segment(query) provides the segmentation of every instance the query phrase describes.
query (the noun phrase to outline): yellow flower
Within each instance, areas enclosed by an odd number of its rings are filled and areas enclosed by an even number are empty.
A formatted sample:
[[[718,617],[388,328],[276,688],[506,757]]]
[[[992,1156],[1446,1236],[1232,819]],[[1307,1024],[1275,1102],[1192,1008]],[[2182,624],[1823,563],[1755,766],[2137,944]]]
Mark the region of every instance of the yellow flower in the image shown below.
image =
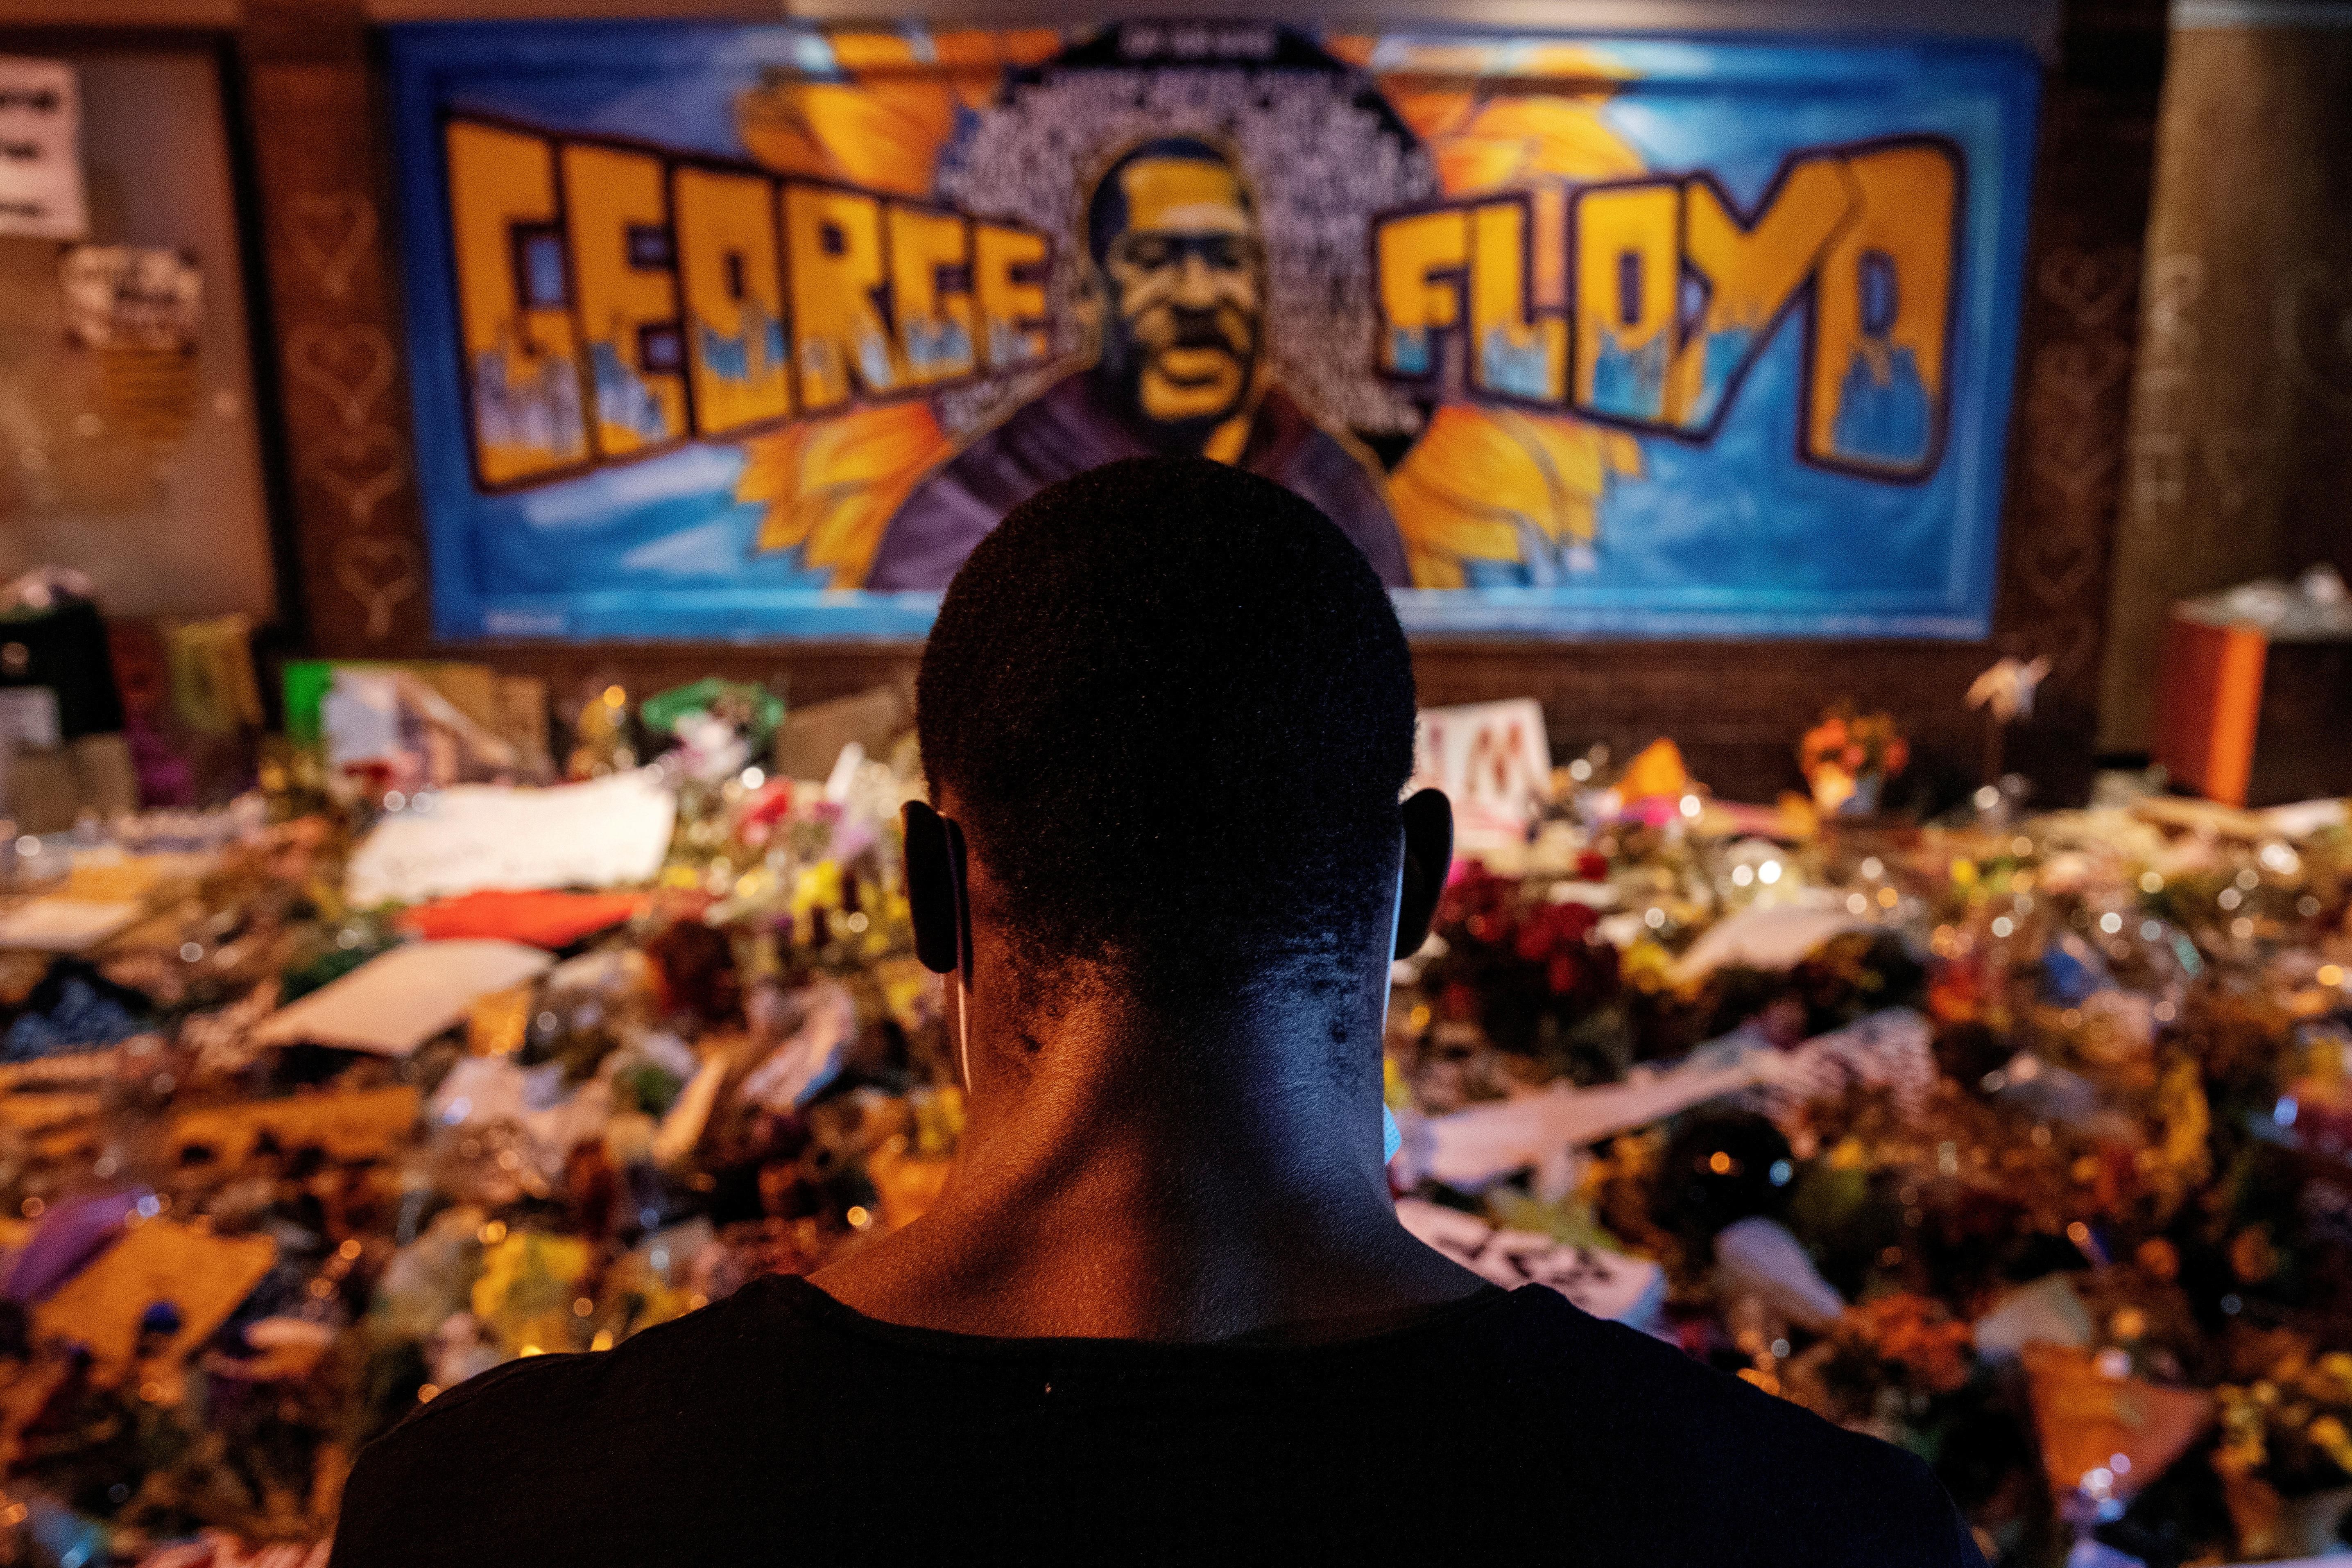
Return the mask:
[[[594,1258],[592,1245],[584,1239],[513,1231],[484,1252],[482,1273],[470,1292],[473,1312],[511,1352],[527,1344],[566,1349],[579,1320],[572,1308]]]
[[[798,420],[773,433],[751,437],[745,444],[746,466],[737,483],[737,500],[765,506],[757,548],[764,552],[801,548],[805,565],[832,570],[834,586],[850,587],[862,583],[891,517],[918,483],[951,452],[951,443],[926,401],[918,399],[852,410],[824,418]]]
[[[813,932],[814,913],[819,910],[839,907],[843,898],[843,872],[838,861],[825,860],[805,868],[797,879],[790,906],[795,942],[805,944]]]

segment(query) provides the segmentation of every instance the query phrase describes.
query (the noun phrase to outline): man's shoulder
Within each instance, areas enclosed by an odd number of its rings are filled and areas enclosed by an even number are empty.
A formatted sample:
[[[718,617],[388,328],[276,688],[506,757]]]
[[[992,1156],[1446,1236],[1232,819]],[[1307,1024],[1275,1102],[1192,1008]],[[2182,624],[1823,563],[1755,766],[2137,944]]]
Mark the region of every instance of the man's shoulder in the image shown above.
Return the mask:
[[[1617,1498],[1633,1545],[1654,1547],[1679,1532],[1747,1542],[1739,1561],[1780,1563],[1783,1543],[1819,1568],[1896,1563],[1950,1568],[1976,1562],[1964,1530],[1941,1486],[1922,1459],[1893,1445],[1836,1426],[1802,1407],[1696,1361],[1675,1347],[1619,1324],[1595,1320],[1542,1288],[1529,1288],[1508,1344],[1497,1346],[1497,1373],[1517,1363],[1517,1406],[1545,1411],[1552,1458],[1595,1481],[1595,1498]]]
[[[707,1464],[715,1442],[745,1438],[793,1351],[771,1289],[757,1282],[730,1299],[639,1333],[610,1352],[534,1355],[493,1368],[421,1405],[362,1452],[350,1479],[333,1560],[336,1568],[485,1561],[527,1563],[594,1560],[597,1544],[632,1539],[646,1526],[648,1498],[695,1506],[698,1481],[720,1484]]]
[[[1066,375],[972,437],[940,471],[984,486],[1011,479],[1036,483],[1048,482],[1116,458],[1133,455],[1141,448],[1101,396],[1092,372],[1079,369]]]
[[[618,1419],[635,1421],[677,1409],[684,1396],[706,1395],[711,1385],[724,1385],[744,1355],[757,1348],[771,1360],[777,1350],[777,1317],[768,1281],[759,1281],[738,1295],[641,1331],[610,1351],[526,1356],[493,1368],[424,1404],[382,1440],[439,1451],[464,1446],[478,1436],[499,1435],[520,1420],[541,1436],[597,1441],[597,1433],[580,1425]],[[667,1400],[646,1396],[664,1389],[682,1397]]]

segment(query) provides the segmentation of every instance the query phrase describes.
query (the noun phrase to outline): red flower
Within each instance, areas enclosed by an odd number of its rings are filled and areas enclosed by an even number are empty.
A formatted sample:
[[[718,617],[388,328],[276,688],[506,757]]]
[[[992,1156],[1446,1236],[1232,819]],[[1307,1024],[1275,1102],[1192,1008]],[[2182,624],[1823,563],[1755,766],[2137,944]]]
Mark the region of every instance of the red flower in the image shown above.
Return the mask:
[[[1583,978],[1583,967],[1574,953],[1561,951],[1551,958],[1548,966],[1547,976],[1549,988],[1554,994],[1565,994],[1575,990]]]
[[[1585,942],[1598,926],[1600,916],[1591,906],[1579,902],[1570,901],[1554,906],[1561,931],[1569,939],[1580,942]]]

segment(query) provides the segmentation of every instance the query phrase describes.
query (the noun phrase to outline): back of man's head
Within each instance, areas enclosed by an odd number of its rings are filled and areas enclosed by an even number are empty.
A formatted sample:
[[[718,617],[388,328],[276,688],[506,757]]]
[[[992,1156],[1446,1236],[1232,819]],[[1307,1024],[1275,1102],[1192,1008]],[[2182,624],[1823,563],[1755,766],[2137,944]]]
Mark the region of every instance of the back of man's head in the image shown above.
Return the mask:
[[[920,743],[935,801],[957,814],[1028,954],[1045,967],[1072,960],[1106,964],[1149,1005],[1178,1014],[1218,1005],[1221,992],[1298,959],[1342,959],[1387,936],[1396,875],[1400,792],[1411,770],[1415,700],[1408,648],[1385,590],[1359,552],[1314,506],[1274,483],[1204,459],[1153,458],[1112,463],[1049,488],[1013,510],[977,548],[948,590],[921,663],[917,710]]]

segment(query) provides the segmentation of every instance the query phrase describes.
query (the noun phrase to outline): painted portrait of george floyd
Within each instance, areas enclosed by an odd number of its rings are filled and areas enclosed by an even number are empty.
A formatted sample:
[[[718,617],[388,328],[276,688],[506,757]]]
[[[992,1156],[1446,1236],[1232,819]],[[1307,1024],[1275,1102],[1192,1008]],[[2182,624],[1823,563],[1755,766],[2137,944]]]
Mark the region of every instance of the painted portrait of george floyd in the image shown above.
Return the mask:
[[[1150,455],[1209,457],[1275,480],[1313,501],[1352,539],[1388,586],[1409,586],[1402,543],[1371,457],[1346,433],[1323,429],[1278,384],[1265,357],[1265,248],[1255,201],[1233,151],[1198,137],[1160,137],[1127,148],[1094,181],[1085,205],[1085,242],[1107,298],[1100,355],[966,447],[917,488],[887,529],[866,585],[876,590],[943,590],[971,550],[1009,510],[1050,484],[1113,459]]]

